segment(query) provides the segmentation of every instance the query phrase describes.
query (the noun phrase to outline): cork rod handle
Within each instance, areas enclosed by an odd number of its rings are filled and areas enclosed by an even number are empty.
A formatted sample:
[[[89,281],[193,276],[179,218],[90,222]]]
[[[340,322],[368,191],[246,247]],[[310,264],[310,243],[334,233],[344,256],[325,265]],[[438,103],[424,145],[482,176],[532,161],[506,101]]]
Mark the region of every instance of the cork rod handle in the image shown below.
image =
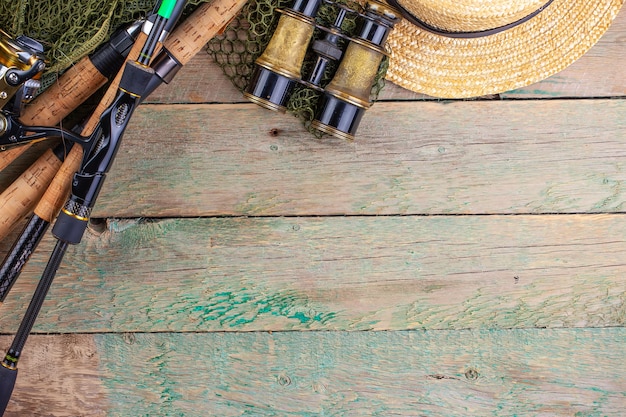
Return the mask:
[[[203,4],[195,10],[191,16],[183,21],[165,41],[164,46],[183,66],[204,47],[208,41],[214,37],[236,16],[248,0],[216,0],[211,2]]]
[[[16,224],[32,210],[50,182],[54,177],[61,165],[59,158],[54,154],[52,150],[48,149],[20,176],[0,195],[0,241],[13,229]]]
[[[24,111],[20,119],[25,125],[36,126],[56,126],[91,95],[106,83],[107,79],[92,63],[89,57],[84,57],[59,77],[57,81],[25,107]],[[24,153],[31,145],[24,145],[0,153],[0,171]]]

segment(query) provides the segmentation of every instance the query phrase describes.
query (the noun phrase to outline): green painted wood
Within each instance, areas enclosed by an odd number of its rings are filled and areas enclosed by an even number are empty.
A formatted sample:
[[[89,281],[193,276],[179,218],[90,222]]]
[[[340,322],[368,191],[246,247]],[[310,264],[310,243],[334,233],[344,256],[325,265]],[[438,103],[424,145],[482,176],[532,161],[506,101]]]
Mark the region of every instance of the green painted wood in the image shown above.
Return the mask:
[[[371,330],[566,327],[601,327],[624,326],[626,315],[626,239],[626,220],[621,215],[525,216],[432,216],[166,219],[161,221],[111,220],[108,229],[98,236],[90,232],[80,245],[70,248],[34,329],[38,332],[113,332],[307,330]],[[53,243],[48,237],[39,253],[35,255],[2,308],[4,312],[0,332],[14,331],[46,262]]]
[[[626,331],[623,327],[602,329],[541,329],[500,331],[484,330],[389,332],[303,332],[95,334],[72,348],[78,351],[71,370],[57,369],[53,364],[33,369],[25,354],[19,383],[7,416],[22,416],[27,409],[33,415],[188,416],[440,416],[622,416],[626,401]],[[73,335],[34,336],[27,348],[50,359],[53,355],[44,352],[47,345],[53,350]],[[87,402],[75,399],[87,389],[95,389],[100,394],[87,396]],[[67,375],[76,391],[61,383]],[[71,405],[64,408],[59,398]],[[35,385],[24,385],[34,379]]]
[[[357,141],[350,142],[332,138],[318,140],[304,130],[294,118],[263,109],[253,104],[215,105],[144,105],[137,111],[94,211],[96,217],[157,217],[231,215],[449,214],[617,212],[624,211],[624,169],[626,126],[626,100],[550,100],[546,101],[472,102],[437,103],[429,102],[380,103],[365,114]]]

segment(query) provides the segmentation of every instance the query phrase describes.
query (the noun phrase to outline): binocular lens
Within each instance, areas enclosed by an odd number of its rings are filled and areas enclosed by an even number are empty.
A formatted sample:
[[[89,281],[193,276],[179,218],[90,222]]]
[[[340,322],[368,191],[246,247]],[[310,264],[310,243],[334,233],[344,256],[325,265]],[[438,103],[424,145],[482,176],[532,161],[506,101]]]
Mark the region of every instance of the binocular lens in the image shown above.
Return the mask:
[[[324,94],[320,100],[319,107],[319,111],[315,118],[311,123],[311,126],[318,130],[342,139],[353,140],[357,129],[366,109],[347,102],[329,94]]]
[[[263,67],[256,65],[252,77],[244,94],[249,100],[268,109],[285,113],[287,104],[294,87],[298,82]]]
[[[244,94],[248,99],[268,109],[284,112],[291,93],[295,85],[301,77],[301,70],[310,40],[313,36],[314,22],[310,17],[288,9],[280,10],[281,15],[276,29],[268,45],[263,53],[255,62],[255,69]],[[306,4],[301,2],[300,8],[305,8]],[[318,2],[314,2],[316,11]]]

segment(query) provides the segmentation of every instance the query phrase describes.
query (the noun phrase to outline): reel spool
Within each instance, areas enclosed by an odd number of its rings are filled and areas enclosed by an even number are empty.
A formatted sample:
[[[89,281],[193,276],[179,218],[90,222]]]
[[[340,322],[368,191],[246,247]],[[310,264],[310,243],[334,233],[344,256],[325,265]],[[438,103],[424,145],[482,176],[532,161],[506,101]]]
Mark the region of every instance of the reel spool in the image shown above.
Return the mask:
[[[13,114],[19,115],[24,105],[34,97],[40,86],[40,79],[45,67],[45,60],[43,46],[37,41],[24,35],[13,38],[4,32],[0,30],[0,108]]]
[[[23,35],[13,38],[0,29],[0,150],[5,150],[7,146],[20,140],[16,134],[16,119],[21,113],[25,104],[32,100],[40,86],[40,79],[45,67],[45,58],[43,54],[43,46],[35,40]]]

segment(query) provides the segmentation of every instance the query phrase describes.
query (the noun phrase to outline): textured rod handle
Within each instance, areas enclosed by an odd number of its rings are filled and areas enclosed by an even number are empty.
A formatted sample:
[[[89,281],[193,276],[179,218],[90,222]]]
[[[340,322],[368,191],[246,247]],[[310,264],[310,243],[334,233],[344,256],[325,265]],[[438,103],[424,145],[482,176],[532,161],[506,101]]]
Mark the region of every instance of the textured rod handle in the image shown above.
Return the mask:
[[[187,64],[191,58],[199,52],[204,47],[206,43],[222,30],[239,12],[248,0],[216,0],[211,2],[205,3],[198,7],[191,16],[183,21],[164,42],[165,48],[183,65]]]
[[[0,195],[0,240],[4,239],[17,223],[32,210],[44,193],[60,167],[62,163],[57,156],[49,149],[38,159]]]
[[[83,155],[82,148],[76,144],[70,151],[63,162],[58,169],[56,173],[34,209],[34,214],[50,223],[52,222],[60,209],[67,199],[69,192],[70,184],[73,175],[80,167]]]
[[[87,56],[68,69],[58,80],[39,96],[33,100],[31,104],[26,107],[20,119],[26,125],[32,125],[55,126],[59,123],[107,81],[106,77],[101,74],[93,65]]]
[[[71,182],[74,174],[79,170],[83,155],[82,147],[78,146],[74,146],[65,159],[58,172],[41,198],[34,210],[35,214],[46,221],[51,222],[56,216],[67,199],[69,194]],[[86,123],[82,130],[81,135],[86,136],[92,133],[97,124],[102,113],[108,107],[115,97],[121,77],[122,71],[119,72],[111,83],[102,99]],[[146,34],[141,32],[138,36],[126,59],[127,62],[136,60],[139,55],[143,44],[146,38]]]
[[[70,68],[50,87],[26,106],[20,119],[25,125],[38,126],[56,126],[67,116],[103,85],[107,80],[92,63],[89,57],[85,57]],[[0,171],[6,167],[28,149],[30,145],[25,145],[0,153]]]
[[[10,369],[0,364],[0,416],[4,414],[14,388],[16,382],[18,369]]]
[[[31,218],[7,255],[0,267],[0,302],[4,302],[5,298],[20,274],[22,269],[39,243],[48,227],[49,223],[37,216],[32,216]]]

